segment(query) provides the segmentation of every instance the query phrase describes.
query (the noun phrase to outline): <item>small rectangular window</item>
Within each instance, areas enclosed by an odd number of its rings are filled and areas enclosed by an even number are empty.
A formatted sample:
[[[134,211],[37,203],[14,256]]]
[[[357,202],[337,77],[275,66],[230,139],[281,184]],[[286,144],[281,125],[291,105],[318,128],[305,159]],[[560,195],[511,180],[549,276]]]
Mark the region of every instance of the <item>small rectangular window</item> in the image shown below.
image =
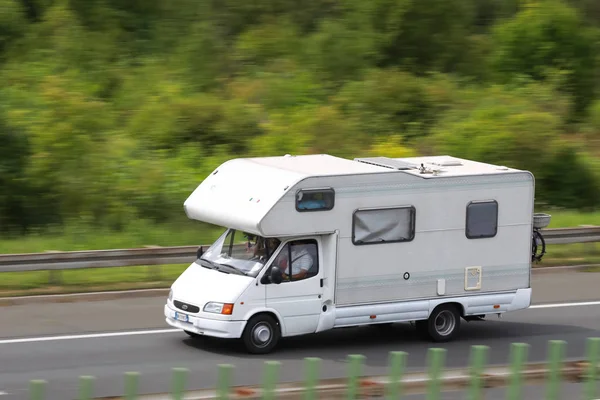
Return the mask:
[[[334,208],[335,193],[333,189],[329,188],[327,189],[301,189],[296,194],[296,210],[300,212],[317,211],[327,211]]]
[[[404,207],[369,209],[357,210],[353,216],[353,236],[352,240],[355,245],[401,242],[413,240],[415,233],[415,219],[416,211],[413,206],[406,206]]]
[[[468,239],[489,238],[493,237],[497,234],[498,218],[498,203],[493,200],[488,201],[475,201],[471,202],[467,205],[466,228],[466,235]]]

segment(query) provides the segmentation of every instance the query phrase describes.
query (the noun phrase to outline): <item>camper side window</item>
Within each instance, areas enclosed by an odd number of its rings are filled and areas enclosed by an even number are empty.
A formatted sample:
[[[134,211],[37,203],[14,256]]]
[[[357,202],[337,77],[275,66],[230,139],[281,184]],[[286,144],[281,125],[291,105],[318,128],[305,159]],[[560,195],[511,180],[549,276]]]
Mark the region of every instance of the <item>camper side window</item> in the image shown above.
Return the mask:
[[[488,201],[475,201],[471,202],[467,205],[466,216],[466,235],[468,239],[489,238],[493,237],[497,234],[498,220],[498,203],[494,200],[490,200]]]
[[[413,206],[406,206],[402,207],[369,209],[356,210],[353,216],[353,235],[352,240],[355,245],[402,242],[413,240],[415,235],[415,223],[416,211]]]
[[[317,275],[319,271],[318,250],[316,239],[299,240],[288,243],[284,246],[272,264],[279,267],[283,274],[283,282],[296,281],[306,279]],[[288,268],[291,263],[292,269]]]
[[[335,194],[334,189],[328,188],[326,189],[301,189],[296,194],[296,210],[299,212],[322,211],[327,211],[333,209],[334,205]]]

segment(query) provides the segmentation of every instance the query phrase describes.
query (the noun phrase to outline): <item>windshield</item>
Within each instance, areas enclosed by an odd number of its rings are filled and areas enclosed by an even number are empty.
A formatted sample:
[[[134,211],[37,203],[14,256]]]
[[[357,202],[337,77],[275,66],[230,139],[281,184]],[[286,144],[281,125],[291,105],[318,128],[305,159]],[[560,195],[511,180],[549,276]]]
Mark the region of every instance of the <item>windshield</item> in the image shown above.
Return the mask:
[[[227,229],[195,263],[206,268],[216,269],[225,273],[234,273],[254,277],[256,277],[265,264],[280,244],[279,240],[275,238],[266,238],[231,229]]]

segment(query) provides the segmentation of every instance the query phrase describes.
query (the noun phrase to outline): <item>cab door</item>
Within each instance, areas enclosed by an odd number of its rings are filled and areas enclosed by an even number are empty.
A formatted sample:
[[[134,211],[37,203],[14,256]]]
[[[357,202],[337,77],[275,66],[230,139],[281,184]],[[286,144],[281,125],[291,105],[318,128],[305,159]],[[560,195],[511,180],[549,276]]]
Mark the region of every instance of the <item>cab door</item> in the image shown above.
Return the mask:
[[[278,266],[285,274],[284,280],[280,284],[266,283],[266,307],[276,310],[283,319],[284,327],[282,333],[286,336],[314,333],[317,327],[322,309],[323,283],[323,268],[321,268],[321,248],[319,239],[307,239],[288,241],[276,256],[267,273],[268,275],[272,266]],[[289,264],[291,267],[291,276]]]

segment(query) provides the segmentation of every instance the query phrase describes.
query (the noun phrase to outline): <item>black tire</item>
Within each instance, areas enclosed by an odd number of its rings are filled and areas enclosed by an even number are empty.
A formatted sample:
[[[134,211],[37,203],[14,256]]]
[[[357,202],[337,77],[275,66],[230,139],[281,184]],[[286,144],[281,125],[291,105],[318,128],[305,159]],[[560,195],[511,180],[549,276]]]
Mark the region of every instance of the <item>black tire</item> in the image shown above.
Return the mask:
[[[271,316],[264,314],[260,314],[251,318],[248,322],[241,337],[247,351],[252,354],[265,354],[269,353],[275,348],[279,341],[280,337],[280,327],[276,320]]]
[[[461,321],[461,317],[457,307],[451,304],[444,304],[435,308],[427,321],[427,335],[431,341],[440,343],[450,341],[456,337],[460,328]]]

